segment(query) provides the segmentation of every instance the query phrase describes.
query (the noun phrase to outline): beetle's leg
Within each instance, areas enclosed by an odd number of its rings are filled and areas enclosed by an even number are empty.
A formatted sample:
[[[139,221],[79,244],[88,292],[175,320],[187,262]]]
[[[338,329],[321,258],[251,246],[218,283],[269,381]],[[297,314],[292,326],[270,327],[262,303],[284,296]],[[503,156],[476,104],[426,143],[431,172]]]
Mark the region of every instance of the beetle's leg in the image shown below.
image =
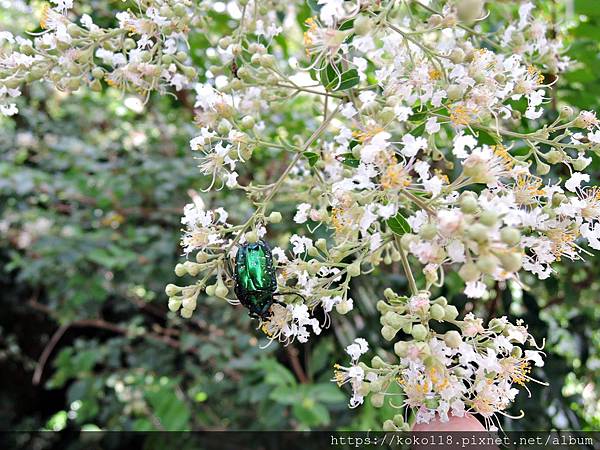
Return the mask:
[[[303,296],[300,294],[296,292],[285,292],[283,293],[274,293],[273,296],[291,295],[295,295],[299,297],[305,302],[308,300]],[[277,302],[276,300],[276,302],[281,304],[281,302]]]

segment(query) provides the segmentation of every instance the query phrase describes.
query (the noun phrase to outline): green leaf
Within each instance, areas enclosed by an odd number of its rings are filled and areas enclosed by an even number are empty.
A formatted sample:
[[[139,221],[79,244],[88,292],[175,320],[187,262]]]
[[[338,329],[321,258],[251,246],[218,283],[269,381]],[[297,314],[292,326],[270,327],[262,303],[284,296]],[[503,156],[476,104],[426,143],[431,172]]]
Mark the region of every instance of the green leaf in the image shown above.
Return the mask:
[[[301,401],[302,399],[302,394],[296,386],[279,385],[274,388],[269,395],[269,398],[281,404],[288,405],[292,405]]]
[[[350,167],[357,168],[361,162],[357,159],[356,159],[352,153],[345,153],[338,156],[341,158],[341,162],[345,165]]]
[[[303,402],[294,404],[292,409],[296,418],[305,425],[311,426],[327,425],[330,421],[330,416],[328,410],[324,405],[317,403],[312,399],[306,398]]]
[[[314,167],[320,158],[319,154],[312,152],[305,152],[304,151],[303,156],[307,158],[310,167]]]
[[[310,387],[309,392],[309,397],[317,399],[321,402],[326,403],[342,403],[346,401],[346,396],[335,384],[331,383],[321,383]]]
[[[162,426],[166,430],[182,430],[186,429],[191,415],[186,404],[176,396],[174,389],[171,387],[166,387],[157,391],[146,391],[146,397],[150,404],[156,417],[158,418]]]
[[[354,19],[352,19],[346,21],[340,25],[339,30],[343,31],[352,29],[354,25]]]
[[[357,69],[349,69],[349,70],[341,74],[341,82],[339,76],[335,76],[326,87],[327,90],[337,91],[346,90],[351,88],[355,86],[360,83],[360,78]]]
[[[318,1],[316,0],[307,0],[307,3],[311,10],[316,13],[320,12],[322,6],[318,4]]]
[[[411,228],[407,221],[399,211],[395,216],[387,220],[386,222],[389,228],[396,234],[400,236],[411,232]]]
[[[478,135],[477,139],[479,143],[490,145],[496,145],[500,143],[500,142],[499,138],[495,135],[493,135],[482,130],[478,130]]]
[[[296,385],[296,380],[294,376],[287,368],[276,361],[267,359],[257,362],[257,366],[266,374],[264,379],[265,383],[273,385]]]
[[[425,123],[422,123],[422,124],[418,126],[410,131],[410,134],[416,137],[418,137],[422,135],[424,133],[425,129]]]

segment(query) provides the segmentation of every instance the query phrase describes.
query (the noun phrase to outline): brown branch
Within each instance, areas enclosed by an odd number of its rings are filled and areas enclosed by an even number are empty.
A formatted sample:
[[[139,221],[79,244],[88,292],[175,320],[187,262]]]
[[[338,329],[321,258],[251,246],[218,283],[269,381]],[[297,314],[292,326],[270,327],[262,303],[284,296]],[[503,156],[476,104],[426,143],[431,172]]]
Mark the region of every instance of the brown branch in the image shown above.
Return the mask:
[[[155,333],[147,332],[142,335],[132,334],[129,329],[109,322],[102,319],[82,319],[60,326],[53,335],[44,349],[37,363],[32,380],[34,385],[38,385],[42,378],[44,370],[50,356],[60,340],[68,329],[74,327],[90,327],[102,329],[133,338],[140,337],[167,345],[175,350],[196,356],[198,355],[198,349],[193,347],[182,349],[180,341],[170,336],[179,334],[178,330],[160,327],[153,327]],[[37,301],[37,297],[35,295],[27,302],[32,308],[41,312],[57,320],[52,309]],[[227,369],[223,371],[234,381],[239,381],[243,378],[236,370]],[[299,379],[304,374],[300,365],[300,372]],[[156,333],[157,330],[164,334]]]
[[[298,357],[298,350],[291,345],[285,346],[285,348],[288,359],[290,363],[295,374],[300,382],[300,383],[305,384],[309,383],[309,380],[302,366]]]
[[[45,347],[37,363],[32,379],[32,383],[35,387],[40,383],[44,368],[47,362],[50,355],[56,346],[61,337],[62,337],[69,327],[69,325],[61,325],[56,331],[53,335],[48,343]]]

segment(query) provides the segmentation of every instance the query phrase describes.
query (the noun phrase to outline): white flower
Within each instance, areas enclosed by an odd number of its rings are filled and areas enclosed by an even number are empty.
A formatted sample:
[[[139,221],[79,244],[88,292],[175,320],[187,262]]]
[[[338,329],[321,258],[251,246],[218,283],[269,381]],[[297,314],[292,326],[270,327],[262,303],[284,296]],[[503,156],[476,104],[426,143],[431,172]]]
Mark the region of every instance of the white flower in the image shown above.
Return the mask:
[[[343,0],[318,0],[318,5],[322,5],[320,13],[320,18],[325,24],[329,26],[333,26],[335,22],[341,19],[345,16],[345,11],[343,6],[344,2]]]
[[[465,295],[470,298],[482,298],[486,291],[486,286],[483,282],[479,281],[466,282]]]
[[[357,110],[354,107],[352,103],[345,103],[340,110],[341,115],[348,119],[350,119],[357,114]]]
[[[381,151],[387,148],[390,144],[386,141],[391,137],[391,134],[385,131],[381,131],[372,137],[368,143],[361,150],[361,161],[365,163],[373,163]]]
[[[465,148],[473,149],[477,144],[477,140],[471,135],[465,135],[461,133],[454,138],[453,154],[458,158],[461,159],[467,158],[468,154],[465,150]]]
[[[311,239],[307,237],[301,236],[295,234],[291,236],[290,241],[292,243],[293,247],[292,251],[295,255],[299,255],[303,253],[313,246],[313,243]]]
[[[360,220],[359,226],[361,231],[365,233],[372,224],[376,221],[378,216],[374,212],[377,205],[375,204],[369,204],[364,208],[364,212]]]
[[[425,129],[428,134],[434,134],[440,131],[441,127],[441,125],[437,122],[437,118],[435,117],[430,117],[426,122]]]
[[[591,177],[587,174],[585,174],[578,172],[574,172],[570,178],[565,184],[565,186],[569,191],[574,192],[580,187],[582,182],[589,182]]]
[[[353,361],[357,361],[361,355],[365,354],[368,350],[368,344],[366,340],[362,338],[356,338],[353,343],[346,347],[346,353],[350,356]]]
[[[588,240],[588,243],[590,247],[596,250],[600,250],[600,222],[596,222],[593,227],[589,223],[585,222],[587,223],[582,224],[580,228],[581,235]]]
[[[0,114],[7,116],[11,116],[16,114],[18,113],[18,109],[16,105],[17,104],[11,103],[9,104],[0,104]]]
[[[415,137],[410,134],[405,134],[402,139],[403,148],[402,153],[407,157],[412,157],[416,155],[419,150],[426,148],[428,142],[424,138],[420,137]]]
[[[305,223],[308,219],[308,214],[311,208],[311,205],[307,203],[302,203],[298,205],[297,206],[297,212],[294,217],[293,219],[296,223],[300,224]]]

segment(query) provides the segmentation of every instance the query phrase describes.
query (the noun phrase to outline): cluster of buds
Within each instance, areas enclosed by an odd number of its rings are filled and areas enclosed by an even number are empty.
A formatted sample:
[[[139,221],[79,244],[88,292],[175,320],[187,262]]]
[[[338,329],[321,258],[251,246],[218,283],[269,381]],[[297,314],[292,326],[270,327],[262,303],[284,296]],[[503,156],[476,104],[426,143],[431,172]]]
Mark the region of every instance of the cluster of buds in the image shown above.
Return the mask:
[[[44,5],[40,26],[44,31],[32,40],[13,35],[8,32],[0,32],[0,112],[5,115],[12,115],[18,111],[15,103],[9,100],[20,95],[20,88],[23,84],[41,80],[50,81],[57,89],[72,92],[85,85],[96,91],[102,90],[102,81],[119,89],[135,91],[145,96],[154,91],[166,92],[170,87],[180,91],[196,79],[196,71],[190,64],[186,43],[186,36],[189,30],[193,6],[191,1],[153,0],[140,3],[140,9],[136,12],[124,11],[117,14],[118,27],[109,29],[102,28],[95,24],[89,15],[83,15],[77,20],[71,13],[72,1],[55,1],[55,6]]]
[[[518,393],[518,388],[530,381],[545,384],[531,377],[532,366],[543,366],[543,353],[522,323],[512,324],[504,317],[492,319],[485,327],[482,320],[469,313],[459,320],[457,311],[443,296],[430,301],[430,292],[422,291],[411,297],[399,296],[388,288],[385,293],[386,299],[378,302],[377,307],[381,314],[382,334],[386,340],[394,341],[395,361],[387,362],[376,355],[368,365],[357,361],[366,350],[359,352],[350,347],[346,350],[352,359],[352,367],[336,366],[336,381],[341,384],[349,381],[353,389],[352,406],[362,403],[364,397],[368,396],[373,407],[382,407],[388,399],[390,404],[406,410],[383,424],[384,430],[406,430],[404,418],[410,410],[414,411],[417,423],[427,423],[436,418],[445,423],[451,415],[461,417],[468,413],[478,414],[483,417],[488,429],[495,429],[499,424],[497,414],[504,415]],[[396,341],[399,330],[410,339]]]

